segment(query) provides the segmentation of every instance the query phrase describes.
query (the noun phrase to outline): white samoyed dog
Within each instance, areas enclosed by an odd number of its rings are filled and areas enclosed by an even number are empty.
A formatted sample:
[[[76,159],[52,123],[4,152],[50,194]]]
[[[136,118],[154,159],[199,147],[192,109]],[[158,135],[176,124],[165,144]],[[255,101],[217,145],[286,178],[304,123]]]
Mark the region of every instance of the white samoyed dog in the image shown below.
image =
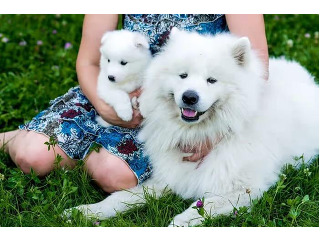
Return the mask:
[[[143,78],[143,74],[147,67],[147,66],[151,59],[151,54],[149,47],[148,39],[140,33],[126,30],[107,31],[103,36],[101,40],[101,46],[100,50],[101,54],[100,63],[100,69],[97,86],[98,96],[108,104],[113,107],[119,117],[125,121],[131,121],[133,112],[132,107],[128,92],[129,93],[142,86]],[[106,127],[111,125],[98,116],[95,118],[99,124]],[[133,97],[133,107],[137,107],[136,99]]]
[[[117,212],[126,210],[134,203],[143,203],[143,192],[147,189],[161,196],[164,188],[168,188],[185,199],[194,199],[205,198],[205,210],[211,214],[230,214],[235,206],[250,206],[250,199],[258,198],[276,182],[283,165],[287,163],[293,163],[293,157],[304,155],[305,160],[318,153],[318,134],[319,98],[318,87],[309,73],[297,63],[284,60],[270,59],[269,81],[264,80],[263,64],[251,48],[247,37],[240,38],[227,34],[212,36],[202,36],[196,33],[173,29],[166,46],[152,61],[146,73],[146,80],[140,100],[140,109],[145,118],[140,136],[145,142],[145,149],[153,165],[153,176],[142,185],[126,191],[115,192],[101,202],[76,207],[87,216],[93,215],[101,219],[115,216]],[[202,220],[195,207],[196,201],[186,210],[174,218],[169,226],[190,226],[200,224]],[[184,149],[209,143],[213,146],[211,151],[201,162],[190,162],[181,160],[187,154]]]

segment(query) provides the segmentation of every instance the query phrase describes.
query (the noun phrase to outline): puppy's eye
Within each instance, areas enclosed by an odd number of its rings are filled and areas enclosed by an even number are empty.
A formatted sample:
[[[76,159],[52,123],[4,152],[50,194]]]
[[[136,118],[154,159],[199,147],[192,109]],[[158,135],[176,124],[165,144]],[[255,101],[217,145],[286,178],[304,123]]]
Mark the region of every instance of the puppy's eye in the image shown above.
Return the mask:
[[[218,81],[214,78],[211,77],[207,79],[207,82],[211,84],[213,84],[217,82]]]
[[[107,59],[108,62],[110,62],[110,59]]]
[[[179,75],[181,79],[184,79],[188,77],[188,74],[187,73],[183,73]]]
[[[121,61],[120,64],[124,66],[125,65],[128,63],[125,61]]]

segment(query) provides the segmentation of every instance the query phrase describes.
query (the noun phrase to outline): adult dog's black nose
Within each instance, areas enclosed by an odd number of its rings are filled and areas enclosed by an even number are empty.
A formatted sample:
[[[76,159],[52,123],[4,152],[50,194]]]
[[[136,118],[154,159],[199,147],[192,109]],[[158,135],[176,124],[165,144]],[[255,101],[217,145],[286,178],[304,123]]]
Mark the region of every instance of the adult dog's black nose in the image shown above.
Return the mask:
[[[108,79],[112,82],[115,82],[115,77],[112,75],[108,75]]]
[[[197,103],[199,99],[199,98],[198,94],[194,91],[189,90],[185,92],[184,92],[182,96],[182,100],[185,104],[189,105],[193,105]]]

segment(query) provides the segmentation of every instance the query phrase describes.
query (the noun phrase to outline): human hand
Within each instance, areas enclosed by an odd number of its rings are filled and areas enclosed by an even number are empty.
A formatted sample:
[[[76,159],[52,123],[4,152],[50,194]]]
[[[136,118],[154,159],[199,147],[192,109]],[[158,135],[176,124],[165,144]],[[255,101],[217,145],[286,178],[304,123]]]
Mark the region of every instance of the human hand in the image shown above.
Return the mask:
[[[203,160],[203,158],[207,156],[212,149],[212,144],[208,141],[204,142],[206,143],[199,145],[201,146],[195,147],[188,147],[182,150],[186,153],[190,153],[192,155],[183,158],[183,161],[197,162],[198,161]]]
[[[97,104],[96,109],[101,117],[106,121],[111,124],[114,125],[127,128],[134,128],[138,127],[141,123],[143,119],[138,109],[133,109],[133,115],[131,120],[129,121],[125,121],[118,117],[117,113],[116,112],[111,106],[107,104],[101,99],[99,99]],[[129,94],[130,100],[134,97],[139,97],[141,93],[141,89],[138,89]]]

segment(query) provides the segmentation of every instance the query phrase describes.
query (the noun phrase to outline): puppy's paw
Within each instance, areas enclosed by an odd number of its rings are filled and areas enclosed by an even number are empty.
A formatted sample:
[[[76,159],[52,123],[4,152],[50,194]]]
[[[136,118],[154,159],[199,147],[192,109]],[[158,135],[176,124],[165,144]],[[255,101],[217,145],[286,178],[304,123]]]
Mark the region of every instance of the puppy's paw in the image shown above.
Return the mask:
[[[138,110],[139,108],[139,101],[137,97],[133,97],[131,100],[131,102],[133,109],[134,109]]]
[[[123,120],[126,121],[130,121],[132,119],[133,111],[131,105],[128,107],[122,107],[120,106],[115,109],[117,113],[118,117],[119,117]]]
[[[175,216],[171,223],[170,223],[168,227],[186,227],[195,226],[201,224],[201,223],[203,219],[197,212],[197,211],[193,209],[195,212],[190,211],[192,210],[187,210],[184,212],[180,214]]]
[[[101,116],[96,116],[95,120],[102,126],[104,127],[108,127],[112,125],[107,122],[103,120]]]

